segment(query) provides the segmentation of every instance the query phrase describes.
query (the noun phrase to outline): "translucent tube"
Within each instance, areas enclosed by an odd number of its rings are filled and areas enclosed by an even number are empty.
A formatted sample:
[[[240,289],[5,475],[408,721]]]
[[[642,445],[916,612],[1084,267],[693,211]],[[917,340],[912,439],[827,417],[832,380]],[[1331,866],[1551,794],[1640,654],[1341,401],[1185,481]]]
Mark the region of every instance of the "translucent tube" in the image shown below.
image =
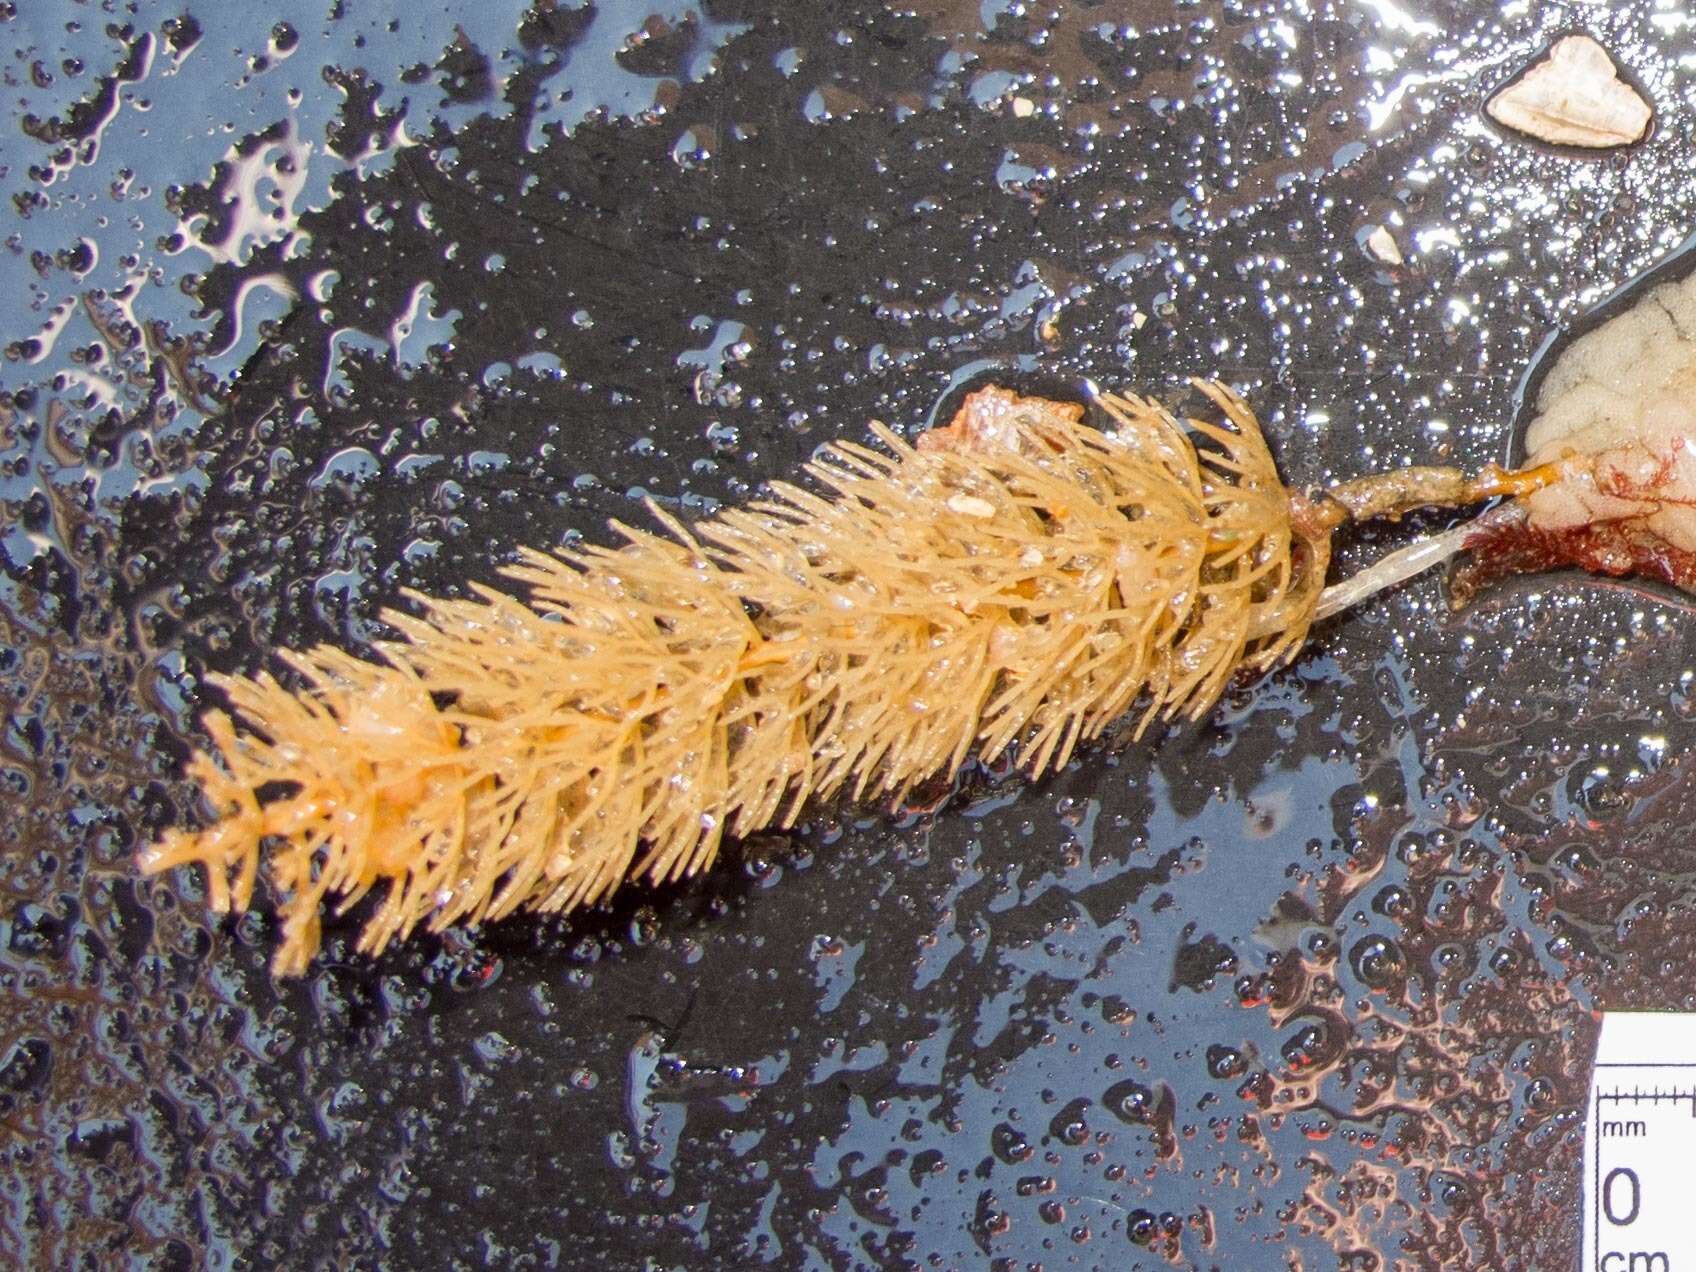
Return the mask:
[[[1504,504],[1478,518],[1469,520],[1395,551],[1349,578],[1325,589],[1314,612],[1316,622],[1353,607],[1383,592],[1395,587],[1448,560],[1464,548],[1468,540],[1487,529],[1524,515],[1516,504]]]

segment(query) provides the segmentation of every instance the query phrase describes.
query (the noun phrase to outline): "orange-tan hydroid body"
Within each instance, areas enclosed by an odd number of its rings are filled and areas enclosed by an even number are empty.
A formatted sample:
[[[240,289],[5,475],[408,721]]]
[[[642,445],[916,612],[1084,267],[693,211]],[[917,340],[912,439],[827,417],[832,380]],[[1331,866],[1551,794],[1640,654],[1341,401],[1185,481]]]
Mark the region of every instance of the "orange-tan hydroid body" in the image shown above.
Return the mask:
[[[791,825],[810,798],[898,798],[918,782],[1016,747],[1022,768],[1041,775],[1131,709],[1138,724],[1207,710],[1239,669],[1265,670],[1291,655],[1305,638],[1328,566],[1330,527],[1296,516],[1250,411],[1226,388],[1204,385],[1225,423],[1182,422],[1140,398],[1101,397],[1115,429],[1090,428],[1079,409],[990,388],[973,395],[950,426],[910,444],[878,427],[879,450],[840,441],[807,467],[814,489],[774,483],[765,499],[686,528],[655,509],[660,535],[616,525],[623,547],[527,553],[504,574],[527,589],[525,599],[480,586],[473,601],[412,596],[417,612],[386,615],[400,637],[364,660],[327,647],[281,656],[296,675],[291,687],[266,674],[218,680],[234,713],[205,716],[211,746],[191,762],[213,817],[206,830],[171,832],[141,855],[146,871],[202,863],[216,909],[248,906],[263,858],[285,924],[274,970],[297,975],[318,947],[323,908],[378,894],[359,945],[373,954],[423,922],[434,930],[529,909],[556,911],[595,902],[627,880],[670,881],[711,864],[725,836]]]

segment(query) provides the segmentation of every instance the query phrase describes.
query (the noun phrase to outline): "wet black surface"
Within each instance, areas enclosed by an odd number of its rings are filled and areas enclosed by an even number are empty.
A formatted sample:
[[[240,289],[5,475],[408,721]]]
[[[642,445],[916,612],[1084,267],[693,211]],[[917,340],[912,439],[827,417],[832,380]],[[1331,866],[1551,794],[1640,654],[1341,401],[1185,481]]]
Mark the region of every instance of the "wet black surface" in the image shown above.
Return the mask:
[[[276,645],[365,641],[403,586],[460,592],[524,545],[593,537],[648,498],[691,514],[740,498],[875,417],[912,430],[984,375],[1062,393],[1094,380],[1148,391],[1216,373],[1251,395],[1293,481],[1436,458],[1474,465],[1509,453],[1521,379],[1546,337],[1684,241],[1694,199],[1686,16],[1644,4],[1583,12],[1659,111],[1642,147],[1590,160],[1536,151],[1481,121],[1481,96],[1571,24],[1566,10],[1468,4],[864,5],[427,6],[398,24],[357,3],[235,6],[0,5],[0,73],[15,124],[0,146],[8,215],[0,418],[0,789],[0,1254],[32,1266],[1091,1267],[1567,1267],[1574,1256],[1580,1103],[1600,1006],[1696,1007],[1692,613],[1660,592],[1569,577],[1521,581],[1452,616],[1431,579],[1328,628],[1298,665],[1148,746],[1085,755],[1041,786],[974,772],[940,809],[846,810],[741,846],[714,878],[567,921],[520,920],[357,959],[346,919],[304,982],[269,980],[270,912],[214,921],[195,876],[140,881],[134,850],[196,809],[179,775],[211,669],[258,668]],[[1382,224],[1407,258],[1391,270],[1361,245]]]

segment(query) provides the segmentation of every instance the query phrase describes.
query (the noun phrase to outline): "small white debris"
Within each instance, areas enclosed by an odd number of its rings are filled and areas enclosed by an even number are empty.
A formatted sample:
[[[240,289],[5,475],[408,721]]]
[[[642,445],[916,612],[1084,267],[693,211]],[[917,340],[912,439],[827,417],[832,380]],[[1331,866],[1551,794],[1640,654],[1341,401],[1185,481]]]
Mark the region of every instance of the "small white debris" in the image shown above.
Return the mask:
[[[993,519],[995,515],[994,505],[980,497],[960,493],[951,496],[947,501],[947,507],[958,514],[978,519]]]
[[[1044,559],[1043,554],[1039,548],[1032,546],[1025,549],[1020,558],[1021,564],[1028,568],[1035,568],[1042,565]]]
[[[1012,112],[1016,118],[1027,118],[1035,114],[1035,103],[1030,99],[1023,96],[1015,96],[1011,102]]]
[[[1653,112],[1649,103],[1621,78],[1608,51],[1589,35],[1569,35],[1556,43],[1545,58],[1486,102],[1485,112],[1498,123],[1548,143],[1593,148],[1606,148],[1631,144],[1644,136]]]
[[[1130,320],[1132,326],[1134,330],[1139,330],[1147,323],[1148,319],[1147,315],[1138,310],[1133,310]]]
[[[1401,266],[1405,263],[1403,255],[1394,237],[1384,225],[1378,225],[1366,236],[1365,245],[1368,251],[1381,262],[1393,266]]]

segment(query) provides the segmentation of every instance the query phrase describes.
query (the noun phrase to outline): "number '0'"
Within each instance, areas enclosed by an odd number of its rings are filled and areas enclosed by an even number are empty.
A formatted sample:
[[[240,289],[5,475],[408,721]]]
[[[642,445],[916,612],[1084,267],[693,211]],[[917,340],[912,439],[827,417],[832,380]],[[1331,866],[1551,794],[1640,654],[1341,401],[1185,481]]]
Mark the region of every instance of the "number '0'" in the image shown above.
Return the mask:
[[[1631,1168],[1619,1167],[1609,1172],[1602,1185],[1602,1198],[1604,1212],[1609,1222],[1617,1226],[1625,1226],[1634,1222],[1640,1213],[1641,1191],[1639,1179]],[[1622,1184],[1629,1189],[1629,1205],[1622,1215],[1617,1203],[1616,1184]]]

